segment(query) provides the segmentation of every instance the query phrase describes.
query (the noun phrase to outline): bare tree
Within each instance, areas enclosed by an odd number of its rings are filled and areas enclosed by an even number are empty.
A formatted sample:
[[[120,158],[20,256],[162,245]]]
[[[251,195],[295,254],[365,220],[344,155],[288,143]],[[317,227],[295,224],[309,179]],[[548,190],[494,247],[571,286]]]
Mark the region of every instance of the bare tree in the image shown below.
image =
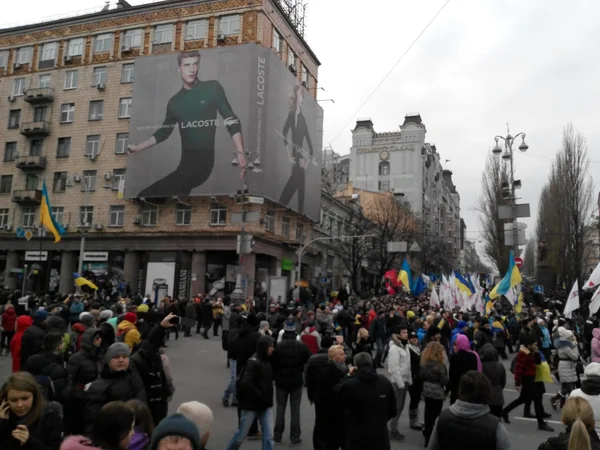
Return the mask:
[[[576,280],[581,284],[586,243],[586,228],[591,224],[591,212],[594,189],[585,137],[570,124],[563,129],[562,145],[553,162],[548,182],[541,194],[537,228],[538,238],[549,243],[549,261],[553,266],[561,281],[571,284]]]
[[[482,234],[481,239],[483,240],[485,253],[493,263],[501,274],[505,273],[508,267],[508,260],[509,248],[504,245],[504,221],[498,218],[498,207],[507,202],[503,199],[503,195],[502,183],[508,181],[508,170],[506,162],[490,153],[487,158],[486,163],[481,182],[481,194],[478,203],[477,209],[480,214],[480,223],[482,230]]]
[[[363,261],[367,259],[371,253],[373,248],[373,238],[347,238],[339,241],[339,245],[337,245],[337,252],[344,266],[350,274],[352,286],[354,292],[359,292],[359,279]],[[346,220],[344,234],[348,236],[356,236],[373,234],[377,234],[377,228],[372,221],[366,217],[362,208],[357,205],[353,205],[353,211]]]
[[[382,278],[385,272],[393,266],[398,256],[398,253],[388,251],[388,242],[410,242],[415,239],[420,228],[419,222],[411,210],[408,204],[399,202],[391,195],[377,196],[365,206],[365,216],[377,227],[378,237],[375,242],[374,255],[378,269],[378,281]]]
[[[436,273],[443,272],[447,273],[458,266],[452,257],[452,250],[446,242],[438,234],[438,236],[422,231],[419,240],[421,249],[420,256],[422,267],[422,272],[427,273],[432,272]]]

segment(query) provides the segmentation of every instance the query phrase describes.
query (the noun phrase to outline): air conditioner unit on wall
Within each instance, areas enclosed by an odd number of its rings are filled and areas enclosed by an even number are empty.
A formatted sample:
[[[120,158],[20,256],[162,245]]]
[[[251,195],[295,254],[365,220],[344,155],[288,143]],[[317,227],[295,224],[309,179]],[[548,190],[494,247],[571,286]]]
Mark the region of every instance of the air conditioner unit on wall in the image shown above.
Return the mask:
[[[141,217],[139,216],[135,216],[133,219],[133,223],[136,224],[141,224]]]
[[[11,95],[8,96],[8,101],[11,102],[15,102],[16,98],[15,96]]]
[[[226,40],[226,36],[223,34],[218,34],[217,37],[217,42],[224,42]]]
[[[95,230],[99,231],[103,230],[104,227],[103,224],[99,223],[98,223],[94,224],[94,226]]]
[[[17,64],[16,62],[13,66],[13,67],[16,71],[17,70],[21,69],[22,65],[21,64],[17,62]]]
[[[105,89],[105,84],[100,83],[102,84],[97,84],[96,88],[97,88],[98,91],[104,91]]]

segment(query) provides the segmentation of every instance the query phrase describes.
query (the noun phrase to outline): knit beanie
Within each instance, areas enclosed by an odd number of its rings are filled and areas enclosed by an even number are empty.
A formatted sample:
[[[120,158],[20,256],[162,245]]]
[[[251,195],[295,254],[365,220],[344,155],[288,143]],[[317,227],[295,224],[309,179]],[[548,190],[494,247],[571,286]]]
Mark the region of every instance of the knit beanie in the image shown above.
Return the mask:
[[[125,320],[133,324],[135,324],[137,321],[137,316],[136,314],[132,312],[129,312],[124,315],[124,320]]]
[[[179,436],[189,439],[194,450],[201,450],[202,448],[199,432],[196,425],[182,414],[177,413],[167,417],[161,421],[155,429],[152,438],[149,450],[157,450],[159,442],[164,438],[170,436]]]
[[[177,408],[177,413],[181,414],[191,421],[197,426],[201,440],[207,432],[211,429],[213,422],[213,414],[210,408],[204,404],[196,401],[183,403]]]
[[[79,315],[79,321],[84,325],[87,327],[94,325],[95,319],[93,315],[87,312],[84,312]]]
[[[122,342],[115,342],[109,347],[106,353],[105,358],[105,362],[109,362],[112,359],[118,356],[125,356],[129,357],[131,353],[128,345]]]
[[[138,305],[137,312],[140,313],[146,313],[150,310],[149,309],[148,305],[144,304],[143,304],[139,306]]]
[[[265,326],[269,326],[269,322],[267,321],[261,321],[259,327],[259,329],[263,329]]]
[[[284,324],[284,331],[289,332],[295,332],[296,330],[296,324],[294,320],[292,319],[288,319]]]
[[[33,319],[36,320],[40,321],[44,321],[46,320],[48,316],[48,312],[46,310],[42,309],[38,309],[33,315]]]
[[[113,317],[113,312],[110,310],[104,310],[100,312],[99,316],[99,320],[103,322],[103,321],[107,321],[109,319]]]

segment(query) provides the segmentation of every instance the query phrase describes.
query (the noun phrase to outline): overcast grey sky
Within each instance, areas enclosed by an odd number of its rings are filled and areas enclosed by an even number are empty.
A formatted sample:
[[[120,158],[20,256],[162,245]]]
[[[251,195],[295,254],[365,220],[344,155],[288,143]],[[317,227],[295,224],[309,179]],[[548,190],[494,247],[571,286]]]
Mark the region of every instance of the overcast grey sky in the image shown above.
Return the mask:
[[[436,144],[443,160],[450,159],[446,167],[454,172],[454,181],[461,196],[462,214],[467,224],[467,238],[478,238],[479,220],[475,209],[485,159],[496,134],[505,134],[508,121],[512,132],[526,131],[529,152],[516,155],[516,177],[522,179],[521,201],[531,203],[533,219],[527,221],[532,232],[540,190],[547,177],[552,157],[560,145],[563,125],[571,121],[587,138],[597,196],[600,185],[600,128],[596,102],[600,97],[600,60],[597,55],[600,38],[600,0],[580,0],[566,3],[556,0],[452,0],[367,104],[355,114],[359,107],[446,0],[309,0],[306,38],[322,63],[319,74],[320,99],[334,98],[335,103],[322,102],[325,112],[324,145],[330,144],[340,154],[349,153],[352,128],[357,117],[371,117],[377,131],[394,131],[402,122],[406,112],[420,112],[428,131],[427,140]],[[20,22],[102,6],[104,2],[95,0],[23,0],[3,5],[1,23]],[[144,0],[130,0],[131,4],[142,4]]]

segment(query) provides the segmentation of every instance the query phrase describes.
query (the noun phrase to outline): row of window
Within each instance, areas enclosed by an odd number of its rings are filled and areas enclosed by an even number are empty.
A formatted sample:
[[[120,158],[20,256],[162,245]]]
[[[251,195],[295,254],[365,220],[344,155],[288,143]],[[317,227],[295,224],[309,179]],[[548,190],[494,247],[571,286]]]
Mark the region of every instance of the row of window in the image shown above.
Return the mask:
[[[84,151],[84,156],[90,158],[94,158],[99,155],[101,146],[101,135],[87,135]],[[67,158],[71,155],[72,141],[72,137],[59,137],[57,143],[56,158]],[[15,140],[5,143],[4,156],[4,162],[14,162],[19,154],[18,149],[18,144]],[[115,154],[121,155],[126,153],[128,144],[129,137],[129,133],[116,133]],[[45,139],[29,139],[29,156],[41,156],[43,152],[44,144]]]
[[[265,212],[264,218],[264,222],[265,230],[275,233],[275,213],[269,210]],[[290,239],[290,221],[289,217],[281,217],[281,234]],[[296,224],[296,234],[295,239],[298,241],[302,241],[305,235],[304,232],[304,228],[302,224]]]
[[[208,30],[208,20],[202,19],[187,22],[185,29],[185,40],[189,41],[207,38]],[[240,15],[229,15],[218,18],[218,33],[226,36],[239,34],[241,29]],[[144,29],[133,29],[123,32],[121,39],[122,46],[121,51],[125,51],[135,48],[141,48],[143,44]],[[175,25],[170,23],[154,26],[152,42],[153,45],[168,44],[173,42]],[[93,53],[97,54],[110,52],[113,45],[114,33],[104,33],[93,36]],[[39,62],[55,62],[58,55],[58,41],[41,44],[39,56]],[[70,39],[67,44],[65,58],[83,56],[85,45],[84,37]],[[33,45],[15,49],[14,60],[15,64],[31,64],[33,59]],[[8,63],[9,50],[0,51],[0,68],[6,68]]]
[[[127,170],[123,168],[113,170],[110,178],[106,179],[103,187],[109,188],[113,190],[123,190],[126,171]],[[97,184],[97,170],[84,170],[82,175],[78,182],[80,182],[82,192],[92,192],[96,190]],[[54,172],[52,187],[52,191],[56,193],[65,192],[67,187],[73,183],[73,180],[69,180],[68,176],[68,172],[64,171]],[[0,194],[10,194],[12,190],[14,176],[11,173],[6,175],[0,175]],[[40,177],[36,174],[26,174],[25,190],[34,190],[39,189]]]
[[[98,66],[93,68],[91,83],[92,88],[101,85],[106,85],[108,81],[108,70],[106,66]],[[75,69],[73,70],[67,70],[64,72],[63,89],[68,90],[76,89],[79,85],[79,71]],[[120,81],[122,84],[133,83],[134,77],[134,63],[122,64],[121,77]],[[22,96],[26,90],[26,77],[18,77],[13,79],[13,83],[12,96]],[[52,73],[42,73],[38,75],[38,88],[48,88],[52,87]]]
[[[125,225],[125,205],[112,205],[109,207],[108,226],[113,227],[121,227]],[[94,206],[79,206],[77,226],[90,227],[94,225]],[[191,225],[192,213],[191,207],[184,205],[177,205],[175,212],[175,225],[182,226]],[[156,226],[158,222],[158,209],[154,208],[147,208],[142,211],[139,216],[136,216],[139,220],[138,224],[144,226]],[[21,207],[21,221],[20,223],[22,227],[31,227],[35,226],[36,213],[37,207]],[[214,208],[209,211],[210,225],[215,226],[226,225],[227,211],[225,208]],[[61,206],[53,206],[51,213],[53,218],[60,224],[65,225],[67,222],[65,207]],[[9,208],[0,208],[0,228],[9,224]]]
[[[272,47],[274,51],[280,55],[282,55],[284,50],[284,41],[282,35],[274,27],[272,38]],[[292,68],[296,71],[298,58],[296,54],[288,47],[287,62],[288,67]],[[307,68],[303,63],[301,66],[301,81],[305,87],[309,88],[309,73]]]
[[[88,121],[98,121],[103,119],[104,111],[104,100],[93,100],[89,102],[88,117]],[[74,102],[61,104],[60,115],[60,123],[64,124],[74,122],[75,106]],[[119,98],[117,117],[120,119],[131,118],[131,113],[132,101],[131,97]],[[21,121],[21,109],[9,109],[8,129],[19,129]],[[48,118],[49,107],[45,105],[43,106],[37,106],[34,108],[33,121],[36,122],[46,121]]]

